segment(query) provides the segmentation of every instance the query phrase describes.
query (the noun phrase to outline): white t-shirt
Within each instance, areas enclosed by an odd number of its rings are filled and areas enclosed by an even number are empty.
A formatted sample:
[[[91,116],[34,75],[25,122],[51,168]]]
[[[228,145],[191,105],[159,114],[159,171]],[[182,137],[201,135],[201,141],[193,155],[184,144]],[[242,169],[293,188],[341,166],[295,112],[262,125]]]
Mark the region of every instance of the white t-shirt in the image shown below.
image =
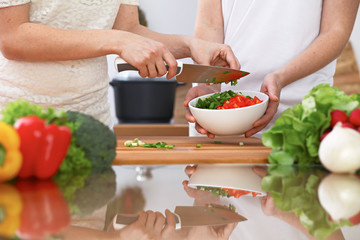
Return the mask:
[[[250,72],[250,75],[238,80],[238,84],[234,87],[229,84],[222,84],[222,91],[231,90],[235,91],[244,90],[254,90],[259,91],[265,75],[278,69],[293,59],[306,49],[319,34],[322,8],[322,0],[294,0],[290,1],[280,0],[262,1],[264,0],[222,0],[222,11],[224,22],[224,43],[230,45],[233,51],[240,63],[243,70]],[[275,120],[279,117],[281,112],[297,103],[300,103],[302,98],[315,86],[321,83],[328,83],[332,85],[337,61],[333,61],[325,67],[314,73],[289,85],[282,89],[280,103],[277,114],[267,127],[261,132],[265,131],[274,124]],[[255,135],[261,138],[261,133]],[[191,134],[195,134],[192,129]]]
[[[106,124],[110,124],[110,106],[107,100],[109,80],[107,68],[107,60],[105,56],[101,57],[79,60],[48,62],[28,62],[7,60],[0,52],[0,109],[5,106],[8,102],[21,98],[27,100],[32,103],[47,106],[52,106],[59,109],[79,111],[93,116]],[[77,30],[100,29],[111,29],[113,25],[119,9],[120,4],[127,4],[138,5],[138,0],[47,0],[0,0],[0,7],[6,7],[30,3],[30,22],[37,23],[61,29],[73,29]]]

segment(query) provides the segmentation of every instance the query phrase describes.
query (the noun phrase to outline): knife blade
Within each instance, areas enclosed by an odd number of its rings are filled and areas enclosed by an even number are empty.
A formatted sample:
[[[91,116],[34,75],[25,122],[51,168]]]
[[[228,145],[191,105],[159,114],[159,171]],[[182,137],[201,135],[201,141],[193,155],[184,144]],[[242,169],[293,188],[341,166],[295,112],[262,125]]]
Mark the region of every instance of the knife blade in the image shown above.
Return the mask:
[[[215,83],[228,82],[233,81],[248,75],[249,72],[232,69],[230,68],[213,66],[194,64],[187,64],[177,60],[177,67],[176,78],[178,82],[191,83]],[[118,56],[115,60],[115,69],[119,72],[130,70],[138,70],[137,68],[126,62]],[[168,70],[168,66],[166,65],[166,66]]]
[[[225,225],[226,224],[244,221],[248,220],[241,215],[227,208],[221,206],[213,205],[208,206],[177,206],[174,212],[176,223],[176,229],[179,229],[183,227],[209,226]],[[115,229],[119,229],[125,226],[133,223],[137,221],[139,216],[135,214],[118,214],[113,223]]]

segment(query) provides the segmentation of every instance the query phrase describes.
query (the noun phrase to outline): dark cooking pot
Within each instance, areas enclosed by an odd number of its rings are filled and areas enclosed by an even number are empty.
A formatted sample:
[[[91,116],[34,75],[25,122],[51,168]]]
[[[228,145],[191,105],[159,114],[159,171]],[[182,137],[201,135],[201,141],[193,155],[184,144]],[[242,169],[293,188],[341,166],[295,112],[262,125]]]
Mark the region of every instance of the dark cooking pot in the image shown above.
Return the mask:
[[[114,90],[116,114],[116,116],[120,122],[125,123],[169,123],[173,116],[173,112],[175,100],[175,94],[177,86],[183,84],[178,83],[175,78],[168,80],[164,77],[149,79],[151,78],[132,77],[128,77],[125,79],[118,77],[113,79],[110,83]]]

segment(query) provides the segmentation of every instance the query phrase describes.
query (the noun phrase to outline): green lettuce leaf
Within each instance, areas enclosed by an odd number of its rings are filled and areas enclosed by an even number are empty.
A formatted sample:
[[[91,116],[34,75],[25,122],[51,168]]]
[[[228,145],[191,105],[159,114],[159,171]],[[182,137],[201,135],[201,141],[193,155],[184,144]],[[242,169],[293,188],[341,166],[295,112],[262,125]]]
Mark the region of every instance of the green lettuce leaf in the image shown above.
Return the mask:
[[[319,167],[296,166],[270,165],[267,174],[262,180],[262,189],[270,194],[274,200],[274,205],[284,212],[293,212],[299,219],[301,223],[309,232],[312,235],[319,239],[325,239],[337,230],[344,226],[352,226],[349,220],[342,220],[339,222],[335,222],[331,221],[329,215],[322,207],[318,199],[318,187],[321,181],[328,173],[327,171]]]
[[[294,164],[304,165],[315,164],[320,164],[318,157],[318,150],[320,143],[320,138],[324,131],[330,127],[330,114],[332,110],[337,109],[342,110],[349,115],[351,111],[360,106],[360,94],[347,95],[338,88],[332,87],[328,84],[320,84],[312,89],[303,99],[301,103],[297,104],[292,107],[285,110],[270,129],[262,135],[262,141],[264,145],[273,149],[269,156],[269,163],[289,165]]]

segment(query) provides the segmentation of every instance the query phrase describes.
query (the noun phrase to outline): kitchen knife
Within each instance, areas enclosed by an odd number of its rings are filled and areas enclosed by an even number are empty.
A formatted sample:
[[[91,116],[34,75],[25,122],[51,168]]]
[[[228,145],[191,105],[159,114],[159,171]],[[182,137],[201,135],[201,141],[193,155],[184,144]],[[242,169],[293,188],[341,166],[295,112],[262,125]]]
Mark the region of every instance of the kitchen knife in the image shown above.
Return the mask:
[[[211,66],[205,65],[191,64],[187,64],[177,60],[177,65],[178,63],[177,69],[176,78],[178,82],[192,83],[215,83],[228,82],[236,80],[245,76],[250,73],[244,71],[236,70],[230,68]],[[115,67],[118,72],[129,70],[138,70],[138,69],[126,62],[118,56],[115,60]],[[168,66],[166,65],[166,66],[168,70]]]
[[[174,214],[176,218],[176,230],[185,227],[208,226],[214,226],[221,225],[243,221],[247,220],[246,218],[231,210],[227,208],[221,206],[213,205],[207,206],[177,206],[175,209]],[[119,229],[126,225],[131,224],[138,220],[139,215],[129,214],[118,214],[113,223],[115,229]]]

